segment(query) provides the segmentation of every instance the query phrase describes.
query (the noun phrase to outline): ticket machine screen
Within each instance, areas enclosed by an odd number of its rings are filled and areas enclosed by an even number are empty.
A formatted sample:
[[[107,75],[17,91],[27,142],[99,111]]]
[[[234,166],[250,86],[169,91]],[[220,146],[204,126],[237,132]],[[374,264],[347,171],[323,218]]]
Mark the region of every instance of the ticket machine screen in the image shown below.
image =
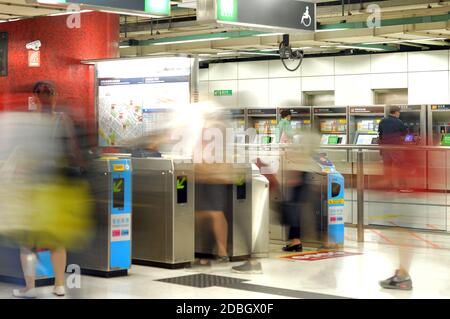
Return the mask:
[[[412,134],[407,134],[405,137],[405,142],[410,143],[414,142],[414,135]]]
[[[445,134],[443,135],[442,136],[441,141],[441,145],[444,146],[450,146],[450,134]]]
[[[125,186],[124,184],[125,182],[124,178],[115,178],[113,181],[113,208],[116,208],[121,210],[124,209],[125,201],[125,194],[124,190]]]
[[[378,144],[378,139],[376,135],[370,134],[359,134],[357,138],[356,145],[374,145]]]

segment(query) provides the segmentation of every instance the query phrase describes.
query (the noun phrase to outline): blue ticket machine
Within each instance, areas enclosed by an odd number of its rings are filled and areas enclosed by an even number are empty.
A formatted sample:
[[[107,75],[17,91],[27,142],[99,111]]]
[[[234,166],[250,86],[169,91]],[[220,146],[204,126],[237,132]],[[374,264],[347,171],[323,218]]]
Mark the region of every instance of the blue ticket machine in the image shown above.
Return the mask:
[[[328,244],[343,246],[344,242],[344,208],[345,202],[344,195],[345,189],[344,178],[336,169],[333,163],[323,155],[317,155],[315,158],[316,163],[319,165],[326,180],[326,198],[322,204],[324,211],[325,209],[324,215],[326,223],[326,229],[327,237],[326,239]]]
[[[127,275],[131,265],[132,193],[132,172],[131,159],[122,159],[111,157],[94,161],[89,173],[95,206],[94,218],[95,222],[91,243],[81,251],[70,252],[68,256],[68,265],[73,264],[79,266],[83,274],[110,277]]]
[[[311,243],[317,243],[328,248],[342,247],[344,243],[344,194],[345,190],[344,177],[336,170],[334,165],[325,155],[319,154],[313,157],[316,167],[305,174],[305,182],[306,190],[303,195],[302,206],[300,210],[300,223],[301,237],[303,241]]]

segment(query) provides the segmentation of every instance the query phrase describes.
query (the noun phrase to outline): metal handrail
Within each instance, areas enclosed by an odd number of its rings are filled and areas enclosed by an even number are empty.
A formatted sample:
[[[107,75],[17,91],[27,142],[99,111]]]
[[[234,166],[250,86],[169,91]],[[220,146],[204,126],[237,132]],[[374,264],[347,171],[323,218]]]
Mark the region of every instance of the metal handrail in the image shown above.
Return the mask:
[[[436,146],[414,145],[321,145],[316,147],[319,149],[325,149],[348,150],[381,150],[385,149],[394,150],[406,150],[439,151],[450,151],[450,147],[444,146]],[[253,144],[249,143],[245,144],[235,144],[236,146],[241,147],[263,148],[267,148],[290,149],[294,149],[298,148],[300,149],[305,146],[301,144]]]

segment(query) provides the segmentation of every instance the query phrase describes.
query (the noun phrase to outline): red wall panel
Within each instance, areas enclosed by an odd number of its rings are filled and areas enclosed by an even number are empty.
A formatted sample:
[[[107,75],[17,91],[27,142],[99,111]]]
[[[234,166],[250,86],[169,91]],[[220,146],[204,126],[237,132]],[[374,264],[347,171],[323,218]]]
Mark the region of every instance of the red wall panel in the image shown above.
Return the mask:
[[[68,108],[76,119],[86,121],[92,124],[95,113],[94,100],[94,73],[93,66],[82,65],[79,61],[93,59],[116,58],[119,53],[118,45],[119,37],[119,16],[107,13],[92,12],[81,14],[81,28],[71,29],[67,27],[68,16],[41,17],[0,24],[0,31],[9,33],[9,54],[8,77],[0,77],[0,110],[28,110],[28,96],[29,98],[34,83],[39,80],[50,80],[56,84],[58,95],[58,105]],[[41,67],[33,68],[28,66],[28,51],[25,44],[39,39],[42,43],[41,52]]]

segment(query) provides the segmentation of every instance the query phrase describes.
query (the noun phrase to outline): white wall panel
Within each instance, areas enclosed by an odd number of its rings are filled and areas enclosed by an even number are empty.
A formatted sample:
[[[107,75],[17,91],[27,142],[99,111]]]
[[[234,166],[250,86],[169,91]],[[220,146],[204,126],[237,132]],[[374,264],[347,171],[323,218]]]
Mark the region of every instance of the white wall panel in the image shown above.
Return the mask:
[[[199,69],[199,80],[202,81],[209,81],[209,68],[204,68],[206,69]]]
[[[317,77],[303,77],[302,80],[302,91],[334,91],[335,87],[335,81],[334,76],[321,76]]]
[[[201,81],[199,84],[199,100],[202,101],[207,101],[209,98],[209,81]]]
[[[270,107],[269,102],[269,83],[268,79],[258,79],[256,80],[239,80],[238,83],[239,92],[238,97],[238,107]]]
[[[264,79],[269,77],[269,66],[268,61],[256,61],[254,62],[246,62],[238,63],[238,78],[241,79],[260,79],[264,78]]]
[[[403,72],[407,72],[408,68],[408,54],[403,52],[401,53],[377,54],[371,56],[371,73],[386,73]]]
[[[370,79],[371,77],[371,89],[387,89],[408,88],[408,73],[386,73],[384,74],[371,74]]]
[[[335,57],[335,75],[348,75],[365,74],[370,73],[370,55],[363,55],[359,56],[353,56]]]
[[[304,59],[302,66],[302,76],[329,76],[334,75],[334,68],[335,68],[334,64],[335,57],[325,57],[323,58],[308,58]]]
[[[285,106],[296,106],[301,105],[302,94],[301,93],[301,78],[299,77],[297,78],[289,78],[269,79],[269,105],[276,107]]]
[[[410,73],[408,80],[409,87],[408,90],[408,104],[414,104],[449,103],[449,72],[445,71],[439,72],[424,72]]]
[[[429,71],[445,71],[449,70],[449,51],[444,50],[442,51],[414,52],[408,53],[408,72]]]
[[[236,108],[238,103],[238,81],[234,80],[228,80],[226,81],[210,81],[209,86],[209,99],[225,107]],[[214,96],[214,90],[233,90],[233,96]]]
[[[270,61],[269,62],[269,78],[275,78],[296,77],[300,77],[301,75],[301,71],[302,67],[300,67],[297,71],[293,72],[287,70],[282,63],[281,60],[272,60]]]
[[[369,104],[373,104],[373,93],[370,86],[370,75],[353,75],[349,76],[335,76],[335,105],[348,105],[353,106]]]
[[[210,64],[209,67],[210,71],[209,72],[209,80],[236,80],[238,75],[238,68],[237,63],[217,63],[213,64]]]

